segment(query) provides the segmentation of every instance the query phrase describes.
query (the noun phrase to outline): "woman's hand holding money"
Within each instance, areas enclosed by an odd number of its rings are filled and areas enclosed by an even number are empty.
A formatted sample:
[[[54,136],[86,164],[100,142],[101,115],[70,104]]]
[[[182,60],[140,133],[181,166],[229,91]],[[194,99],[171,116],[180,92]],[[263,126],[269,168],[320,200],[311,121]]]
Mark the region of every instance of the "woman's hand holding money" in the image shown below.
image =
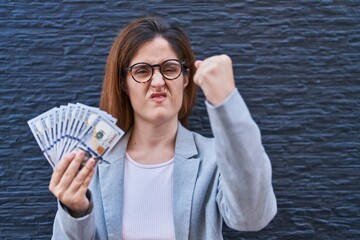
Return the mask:
[[[89,200],[86,196],[86,192],[93,176],[95,171],[94,164],[95,166],[95,160],[91,158],[89,159],[79,172],[80,166],[83,160],[84,152],[82,151],[75,152],[73,151],[65,156],[59,163],[54,170],[51,179],[49,187],[50,191],[69,209],[70,213],[73,217],[80,217],[85,215],[89,208],[90,204]]]

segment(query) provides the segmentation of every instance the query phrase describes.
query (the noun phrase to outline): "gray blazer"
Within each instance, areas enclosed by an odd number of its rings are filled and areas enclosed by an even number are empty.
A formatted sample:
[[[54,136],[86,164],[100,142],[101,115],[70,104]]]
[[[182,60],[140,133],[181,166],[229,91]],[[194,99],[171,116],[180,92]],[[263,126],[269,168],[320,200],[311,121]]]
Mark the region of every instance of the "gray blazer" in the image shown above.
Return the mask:
[[[222,239],[222,219],[231,228],[241,231],[257,231],[266,226],[276,213],[277,209],[276,199],[272,187],[271,164],[261,142],[260,132],[237,89],[228,98],[223,105],[214,107],[206,103],[214,138],[206,138],[196,133],[189,131],[179,124],[176,139],[174,167],[173,198],[173,210],[176,239]],[[122,233],[123,181],[125,154],[129,137],[128,132],[109,154],[105,162],[98,165],[96,173],[89,188],[91,193],[91,200],[93,207],[88,215],[76,219],[70,216],[64,207],[60,203],[54,222],[53,239],[77,239],[81,240],[94,239],[121,239]]]

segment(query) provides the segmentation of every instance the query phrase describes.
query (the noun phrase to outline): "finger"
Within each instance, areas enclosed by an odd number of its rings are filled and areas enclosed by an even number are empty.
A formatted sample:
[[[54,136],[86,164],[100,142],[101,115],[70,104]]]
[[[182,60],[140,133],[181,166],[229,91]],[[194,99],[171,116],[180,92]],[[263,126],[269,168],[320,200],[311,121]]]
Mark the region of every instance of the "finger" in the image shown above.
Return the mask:
[[[50,190],[59,183],[64,173],[68,167],[71,161],[72,161],[76,154],[75,152],[71,152],[71,153],[65,155],[64,157],[55,168],[51,178],[49,186]]]
[[[66,170],[63,175],[63,176],[60,181],[59,184],[62,188],[67,189],[70,185],[71,183],[74,179],[79,170],[80,165],[83,160],[84,156],[84,151],[78,151]]]
[[[82,195],[85,195],[88,188],[95,173],[95,168],[92,168],[87,176],[83,182],[80,186],[78,190],[78,193]]]
[[[74,180],[69,187],[69,191],[70,190],[74,192],[78,191],[79,188],[83,186],[85,186],[87,190],[88,185],[85,181],[92,172],[94,170],[95,160],[92,158],[90,158],[86,163],[83,168],[79,171]]]
[[[196,60],[194,64],[196,68],[199,68],[201,64],[203,61],[201,60]]]
[[[202,88],[203,79],[205,75],[203,74],[207,72],[208,67],[209,66],[202,61],[197,62],[199,63],[195,63],[195,66],[197,66],[197,69],[193,78],[194,83],[200,87]],[[201,64],[201,68],[200,66]]]
[[[194,64],[196,68],[196,71],[194,75],[193,80],[196,85],[200,86],[199,78],[199,74],[200,74],[198,70],[203,61],[201,60],[196,60]]]

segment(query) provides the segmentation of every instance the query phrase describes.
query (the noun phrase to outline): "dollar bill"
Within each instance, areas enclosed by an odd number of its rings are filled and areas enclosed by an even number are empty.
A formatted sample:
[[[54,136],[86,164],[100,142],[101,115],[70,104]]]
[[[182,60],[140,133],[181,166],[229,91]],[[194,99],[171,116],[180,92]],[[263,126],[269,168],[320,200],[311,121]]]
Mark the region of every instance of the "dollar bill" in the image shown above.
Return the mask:
[[[116,119],[109,114],[97,108],[88,106],[80,103],[70,103],[67,105],[63,105],[59,107],[55,107],[28,121],[28,124],[40,149],[51,166],[55,168],[61,159],[68,153],[72,151],[81,149],[86,152],[83,165],[92,156],[97,162],[106,161],[106,155],[116,144],[125,133],[116,125]]]

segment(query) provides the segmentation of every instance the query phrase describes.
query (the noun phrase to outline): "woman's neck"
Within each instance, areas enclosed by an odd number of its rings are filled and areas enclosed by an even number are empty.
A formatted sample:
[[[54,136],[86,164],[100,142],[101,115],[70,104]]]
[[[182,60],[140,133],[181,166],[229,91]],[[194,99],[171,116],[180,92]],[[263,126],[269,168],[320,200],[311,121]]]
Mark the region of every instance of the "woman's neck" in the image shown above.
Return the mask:
[[[127,147],[127,151],[131,158],[138,162],[142,164],[156,164],[164,162],[169,160],[174,157],[175,145],[175,141],[178,125],[178,121],[170,121],[166,123],[159,125],[154,126],[154,125],[143,123],[139,123],[135,121],[131,136]]]

